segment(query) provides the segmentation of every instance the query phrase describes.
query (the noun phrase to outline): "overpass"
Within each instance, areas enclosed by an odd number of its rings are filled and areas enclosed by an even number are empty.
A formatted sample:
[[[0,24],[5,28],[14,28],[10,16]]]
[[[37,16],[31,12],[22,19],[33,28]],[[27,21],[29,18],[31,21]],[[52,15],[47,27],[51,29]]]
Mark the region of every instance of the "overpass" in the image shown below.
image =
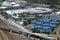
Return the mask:
[[[41,39],[41,38],[45,40],[55,40],[55,37],[51,35],[41,34],[36,33],[32,33],[21,31],[18,29],[6,26],[7,27],[3,26],[0,26],[0,30],[2,30],[14,33],[20,34],[24,36],[27,36],[36,38]]]

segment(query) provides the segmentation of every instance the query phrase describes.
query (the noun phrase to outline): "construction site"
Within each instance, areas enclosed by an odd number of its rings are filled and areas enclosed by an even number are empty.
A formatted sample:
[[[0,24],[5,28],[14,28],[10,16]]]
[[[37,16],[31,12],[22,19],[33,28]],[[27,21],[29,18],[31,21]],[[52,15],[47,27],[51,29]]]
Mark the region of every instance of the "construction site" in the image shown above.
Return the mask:
[[[49,5],[44,4],[32,3],[28,3],[27,1],[23,0],[7,0],[3,2],[2,2],[0,6],[0,40],[60,40],[60,11],[55,11],[57,12],[53,11],[58,9],[53,8]]]

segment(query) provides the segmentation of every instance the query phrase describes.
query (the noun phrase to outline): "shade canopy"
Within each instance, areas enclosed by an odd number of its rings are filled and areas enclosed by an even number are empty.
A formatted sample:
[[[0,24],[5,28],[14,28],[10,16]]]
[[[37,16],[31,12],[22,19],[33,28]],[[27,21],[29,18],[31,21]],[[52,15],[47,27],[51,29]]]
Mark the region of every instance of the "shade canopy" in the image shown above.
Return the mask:
[[[36,24],[41,25],[44,23],[42,22],[36,22]]]
[[[43,26],[38,25],[37,27],[37,25],[34,27],[41,28]]]
[[[40,28],[37,30],[42,31],[43,31],[43,28]]]
[[[50,33],[52,31],[50,30],[45,30],[45,31]]]
[[[30,23],[35,24],[37,23],[37,20],[35,20]]]
[[[58,24],[51,24],[50,26],[54,27],[55,26]]]
[[[50,29],[52,27],[50,26],[45,26],[44,29]]]

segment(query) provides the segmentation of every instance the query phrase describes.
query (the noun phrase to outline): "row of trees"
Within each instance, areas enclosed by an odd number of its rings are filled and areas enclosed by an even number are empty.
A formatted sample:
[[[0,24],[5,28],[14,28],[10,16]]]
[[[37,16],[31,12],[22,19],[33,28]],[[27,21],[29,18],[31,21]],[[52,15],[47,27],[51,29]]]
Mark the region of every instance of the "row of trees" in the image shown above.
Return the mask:
[[[47,4],[51,5],[52,4],[60,4],[60,0],[25,0],[28,2],[36,3]]]
[[[6,1],[4,0],[0,0],[0,2]]]
[[[27,0],[25,1],[35,3],[46,4],[52,5],[56,4],[60,5],[60,0]],[[4,0],[0,0],[0,2],[6,1]]]

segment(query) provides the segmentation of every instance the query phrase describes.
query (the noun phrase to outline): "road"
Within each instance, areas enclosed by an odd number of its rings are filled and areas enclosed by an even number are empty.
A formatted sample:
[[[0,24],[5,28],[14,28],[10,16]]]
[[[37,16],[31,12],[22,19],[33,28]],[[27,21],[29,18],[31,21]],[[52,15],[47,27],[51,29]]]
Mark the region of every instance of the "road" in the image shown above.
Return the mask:
[[[60,26],[58,27],[56,32],[59,37],[60,37]]]
[[[30,32],[19,25],[9,19],[8,20],[3,17],[0,15],[0,19],[1,23],[0,24],[4,26],[9,26],[7,27],[11,26],[9,27],[20,29],[20,30],[26,32]]]
[[[28,40],[23,36],[19,34],[15,34],[16,33],[6,32],[6,31],[2,31],[2,30],[0,30],[0,40]],[[5,19],[0,16],[0,28],[1,26],[5,26],[5,27],[7,26],[8,28],[9,26],[13,28],[17,28],[10,24],[9,24],[9,22]],[[13,27],[12,26],[13,26]]]

